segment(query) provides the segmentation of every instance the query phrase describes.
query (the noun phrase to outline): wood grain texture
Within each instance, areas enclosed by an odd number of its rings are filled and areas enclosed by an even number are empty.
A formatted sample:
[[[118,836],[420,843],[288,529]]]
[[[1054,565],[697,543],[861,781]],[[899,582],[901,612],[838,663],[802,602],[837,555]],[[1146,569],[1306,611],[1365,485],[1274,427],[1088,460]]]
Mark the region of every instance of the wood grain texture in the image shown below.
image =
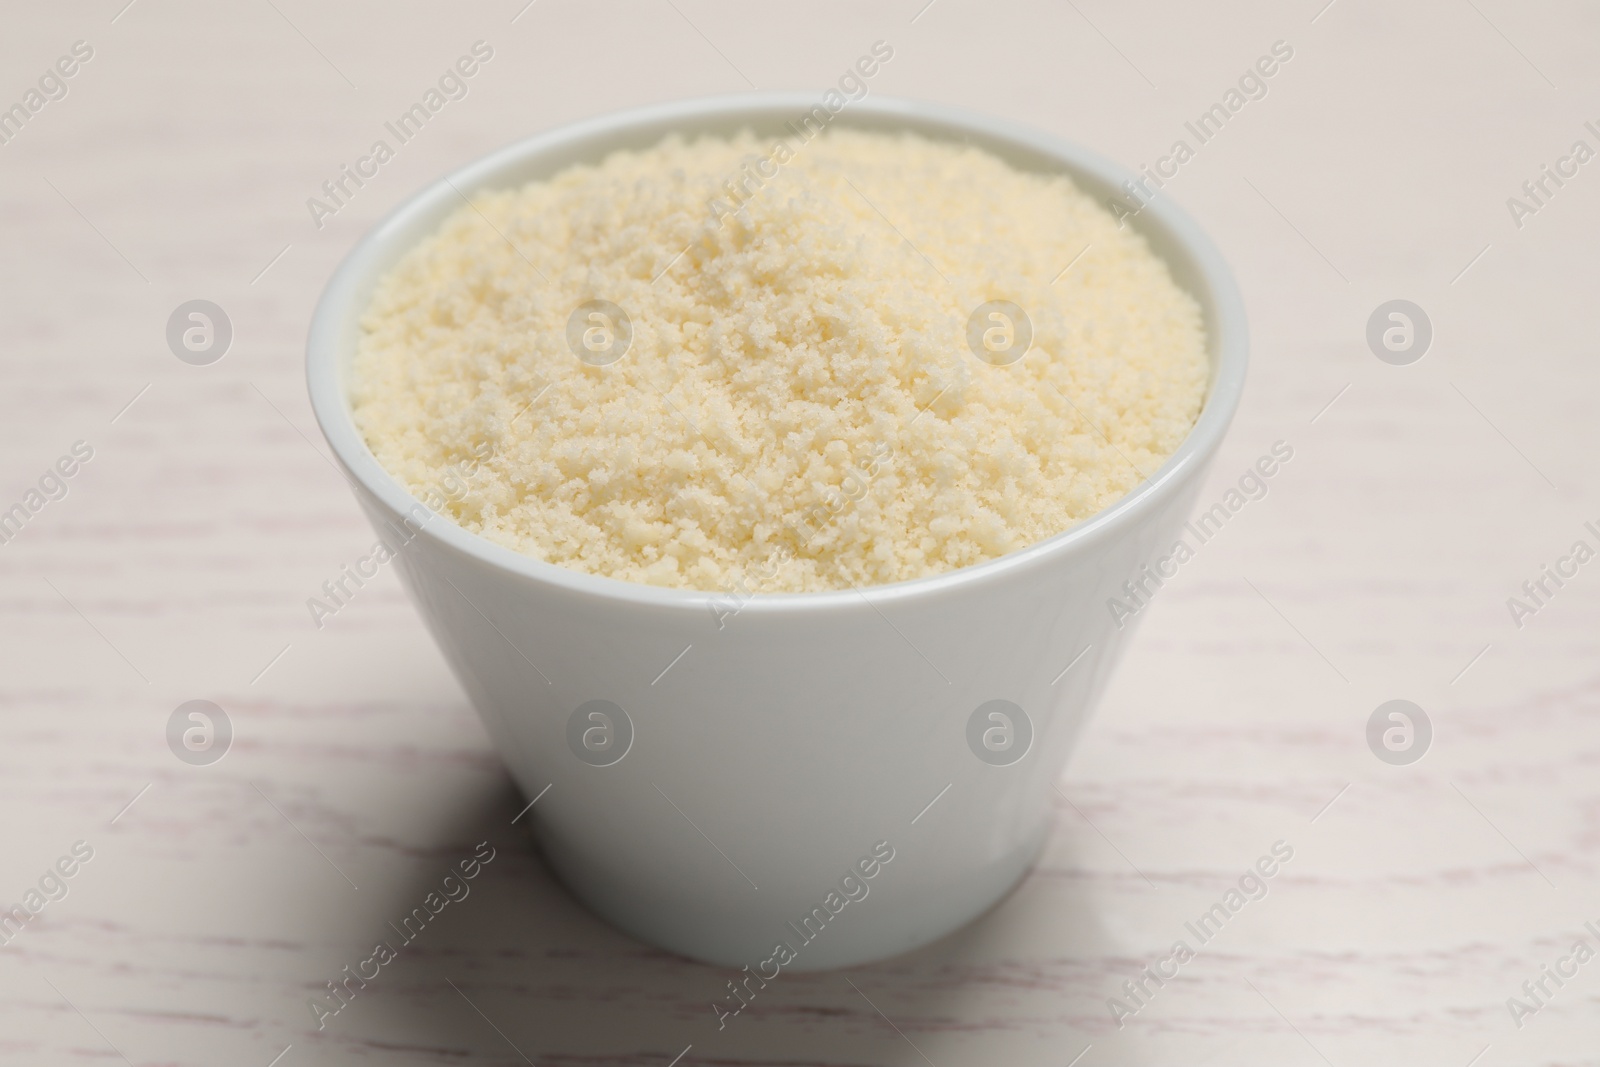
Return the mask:
[[[0,953],[0,1061],[22,1064],[671,1064],[859,1064],[1600,1065],[1600,962],[1588,963],[1518,1028],[1505,1004],[1600,919],[1596,858],[1600,842],[1600,564],[1590,564],[1517,628],[1505,602],[1599,520],[1592,315],[1600,178],[1589,163],[1517,227],[1505,202],[1600,122],[1591,49],[1600,17],[1583,5],[1304,3],[818,4],[753,12],[733,3],[422,5],[100,0],[8,10],[0,40],[0,104],[10,105],[78,39],[95,55],[0,153],[0,511],[81,439],[95,456],[0,554],[0,904],[19,899],[80,839],[95,855]],[[318,290],[346,248],[389,209],[435,175],[528,133],[623,106],[745,88],[824,87],[880,38],[896,49],[871,91],[943,101],[1046,128],[1131,164],[1154,161],[1278,39],[1295,55],[1169,185],[1235,264],[1252,316],[1254,363],[1246,401],[1203,496],[1209,504],[1279,439],[1295,457],[1161,593],[1061,784],[1055,834],[1038,868],[1008,899],[967,928],[914,955],[844,972],[785,975],[720,1032],[711,1006],[731,975],[642,947],[592,917],[550,878],[514,817],[525,804],[388,571],[318,630],[304,602],[372,541],[310,418],[300,348]],[[319,230],[304,203],[477,39],[496,55],[454,101]],[[319,1032],[307,1004],[486,839],[497,853],[478,879]],[[1280,839],[1294,858],[1120,1029],[1106,1005]],[[1401,696],[1427,709],[1436,737],[1421,763],[1391,768],[1366,749],[1364,725],[1378,703]],[[167,315],[196,296],[224,306],[236,335],[221,363],[192,368],[166,351]],[[191,698],[225,706],[237,735],[221,763],[188,767],[166,749],[167,716]],[[1427,309],[1436,337],[1421,363],[1389,367],[1366,350],[1367,315],[1399,296]]]

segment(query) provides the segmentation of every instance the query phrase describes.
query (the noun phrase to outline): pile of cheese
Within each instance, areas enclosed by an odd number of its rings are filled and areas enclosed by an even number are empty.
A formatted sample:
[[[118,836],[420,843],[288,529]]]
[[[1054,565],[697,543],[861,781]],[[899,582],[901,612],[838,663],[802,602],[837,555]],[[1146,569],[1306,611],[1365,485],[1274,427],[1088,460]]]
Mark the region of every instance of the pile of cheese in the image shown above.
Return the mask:
[[[753,138],[669,140],[511,190],[475,195],[399,263],[379,286],[363,320],[351,389],[355,419],[374,455],[395,478],[467,530],[548,563],[627,581],[710,591],[798,592],[894,583],[987,561],[1069,529],[1125,495],[1177,448],[1199,415],[1208,376],[1202,313],[1144,241],[1063,176],[1022,172],[977,147],[838,128],[796,147]],[[969,330],[975,311],[998,300],[1023,310],[1027,325],[986,314]],[[1031,348],[1002,355],[1030,327]]]

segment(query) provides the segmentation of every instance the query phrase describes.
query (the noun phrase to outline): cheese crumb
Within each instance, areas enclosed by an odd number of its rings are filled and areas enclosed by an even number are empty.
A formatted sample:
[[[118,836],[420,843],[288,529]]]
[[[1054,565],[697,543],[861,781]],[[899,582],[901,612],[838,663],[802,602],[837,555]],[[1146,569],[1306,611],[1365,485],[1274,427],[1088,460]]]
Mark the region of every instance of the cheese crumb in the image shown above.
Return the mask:
[[[512,190],[482,193],[453,214],[382,280],[363,319],[351,386],[355,422],[381,464],[414,494],[469,531],[548,563],[618,579],[706,591],[799,592],[901,582],[987,561],[1064,531],[1123,497],[1174,452],[1198,418],[1208,373],[1201,310],[1146,244],[1064,176],[1021,172],[981,149],[917,137],[834,129],[798,148],[754,138],[668,140]],[[994,317],[973,314],[990,301],[1008,301],[1027,315]],[[1031,324],[1031,347],[1012,363],[996,356],[1019,346]],[[585,310],[589,301],[608,301],[627,318]]]

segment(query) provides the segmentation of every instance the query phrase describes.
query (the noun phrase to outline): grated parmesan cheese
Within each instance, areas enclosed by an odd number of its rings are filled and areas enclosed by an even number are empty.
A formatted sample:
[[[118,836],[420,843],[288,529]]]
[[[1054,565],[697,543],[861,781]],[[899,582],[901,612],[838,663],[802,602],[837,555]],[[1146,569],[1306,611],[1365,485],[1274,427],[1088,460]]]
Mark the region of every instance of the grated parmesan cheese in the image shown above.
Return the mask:
[[[1198,416],[1208,375],[1201,312],[1144,242],[1064,177],[1019,172],[984,150],[918,138],[834,129],[798,147],[741,137],[665,142],[465,203],[382,281],[363,320],[351,389],[355,421],[381,464],[416,495],[453,483],[438,510],[468,530],[549,563],[635,582],[714,591],[813,591],[902,581],[983,562],[1064,531],[1124,496],[1178,447]],[[1006,366],[969,345],[969,318],[988,301],[1008,301],[1026,312],[1033,345]],[[626,324],[581,313],[573,336],[628,347],[614,362],[581,359],[568,334],[576,309],[598,299],[621,308]]]

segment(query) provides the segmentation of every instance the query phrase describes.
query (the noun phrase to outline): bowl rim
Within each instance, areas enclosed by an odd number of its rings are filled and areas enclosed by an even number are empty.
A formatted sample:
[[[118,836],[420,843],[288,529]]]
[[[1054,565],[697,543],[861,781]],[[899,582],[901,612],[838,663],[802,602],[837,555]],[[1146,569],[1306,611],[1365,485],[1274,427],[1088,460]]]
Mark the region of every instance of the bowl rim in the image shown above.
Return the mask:
[[[767,120],[777,111],[795,118],[822,104],[822,91],[755,91],[696,98],[627,109],[566,124],[511,143],[444,175],[405,199],[353,246],[331,276],[316,305],[307,334],[307,384],[314,415],[345,474],[398,518],[421,511],[430,517],[415,532],[436,545],[551,590],[647,608],[715,611],[734,599],[739,614],[789,613],[925,600],[1048,567],[1128,530],[1199,474],[1219,446],[1241,399],[1248,360],[1248,330],[1242,298],[1227,263],[1205,232],[1163,192],[1144,200],[1132,223],[1142,232],[1159,231],[1190,258],[1203,291],[1190,294],[1212,310],[1207,322],[1215,354],[1208,391],[1198,419],[1176,451],[1158,469],[1109,506],[1067,530],[994,559],[937,574],[886,584],[804,592],[740,592],[661,587],[582,571],[536,559],[471,532],[444,515],[430,511],[382,467],[355,426],[344,388],[343,342],[366,309],[365,292],[415,243],[418,224],[430,216],[429,233],[466,197],[483,190],[513,187],[529,180],[501,177],[533,160],[581,142],[619,138],[643,130],[693,132],[697,121],[738,119]],[[922,134],[1008,145],[1047,160],[1060,172],[1120,190],[1142,179],[1132,171],[1074,143],[1022,125],[949,106],[875,94],[846,104],[834,117],[867,116],[900,122]]]

